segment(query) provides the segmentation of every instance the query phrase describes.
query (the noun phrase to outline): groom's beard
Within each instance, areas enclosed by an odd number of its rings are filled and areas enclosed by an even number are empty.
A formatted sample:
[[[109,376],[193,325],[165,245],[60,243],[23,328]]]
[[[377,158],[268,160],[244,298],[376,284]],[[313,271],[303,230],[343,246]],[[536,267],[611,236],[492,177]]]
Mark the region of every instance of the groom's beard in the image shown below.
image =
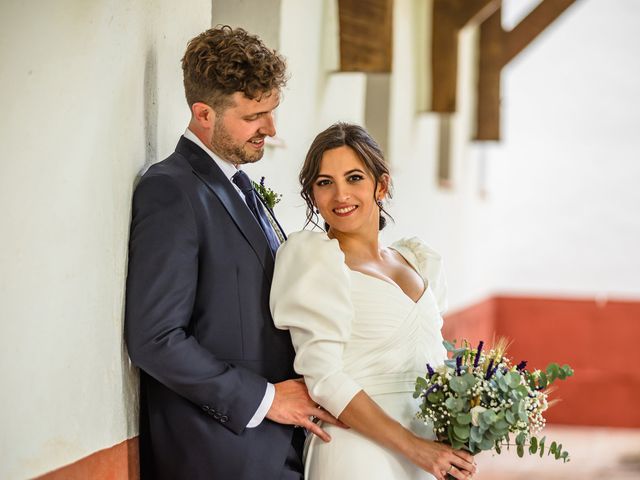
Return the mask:
[[[211,142],[211,150],[223,159],[236,165],[251,163],[256,162],[261,159],[264,153],[264,148],[251,152],[246,150],[246,142],[241,143],[235,143],[233,139],[224,126],[222,118],[217,118],[215,122]],[[255,137],[265,137],[256,132]]]

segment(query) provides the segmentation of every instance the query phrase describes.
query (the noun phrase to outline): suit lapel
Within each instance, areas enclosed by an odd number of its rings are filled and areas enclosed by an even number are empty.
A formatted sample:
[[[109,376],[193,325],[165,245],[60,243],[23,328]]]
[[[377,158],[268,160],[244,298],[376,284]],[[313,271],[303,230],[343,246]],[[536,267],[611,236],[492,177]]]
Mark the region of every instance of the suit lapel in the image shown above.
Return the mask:
[[[181,137],[176,148],[176,152],[184,156],[190,164],[196,176],[216,195],[225,208],[256,254],[264,269],[269,279],[273,276],[274,258],[264,233],[251,212],[235,190],[232,184],[207,153],[188,139]]]
[[[269,207],[264,199],[260,193],[256,192],[257,197],[264,208],[268,217],[269,221],[275,232],[281,244],[286,241],[287,237],[282,227],[278,221],[275,215],[273,210]]]

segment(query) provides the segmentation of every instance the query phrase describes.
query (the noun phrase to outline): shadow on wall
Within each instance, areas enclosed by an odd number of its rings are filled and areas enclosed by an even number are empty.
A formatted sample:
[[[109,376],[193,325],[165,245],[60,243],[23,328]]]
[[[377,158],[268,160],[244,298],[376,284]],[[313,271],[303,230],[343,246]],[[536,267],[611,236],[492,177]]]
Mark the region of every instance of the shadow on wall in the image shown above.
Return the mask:
[[[467,339],[474,345],[480,340],[490,341],[495,337],[503,336],[512,341],[508,354],[514,361],[527,360],[529,368],[544,368],[552,361],[571,364],[575,371],[574,377],[554,385],[553,398],[562,399],[545,414],[549,422],[558,424],[639,428],[640,424],[640,410],[634,407],[640,397],[640,372],[634,367],[637,363],[634,340],[640,339],[640,302],[622,301],[599,302],[594,300],[582,300],[496,296],[464,310],[447,315],[443,332],[445,339]]]
[[[158,83],[157,60],[157,54],[155,48],[150,48],[146,53],[145,59],[144,82],[144,109],[143,107],[144,117],[145,159],[144,167],[140,175],[152,164],[157,161],[158,129]]]

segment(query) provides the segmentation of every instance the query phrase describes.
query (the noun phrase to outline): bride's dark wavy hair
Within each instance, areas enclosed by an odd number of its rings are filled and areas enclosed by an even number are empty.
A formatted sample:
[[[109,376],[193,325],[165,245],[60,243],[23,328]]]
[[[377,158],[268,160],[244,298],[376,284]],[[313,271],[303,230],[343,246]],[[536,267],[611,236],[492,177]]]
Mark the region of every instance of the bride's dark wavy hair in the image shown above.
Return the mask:
[[[375,194],[378,185],[382,180],[383,175],[389,175],[389,170],[384,158],[382,151],[378,144],[364,128],[358,125],[340,122],[334,124],[316,136],[309,149],[299,175],[299,180],[302,188],[300,193],[306,204],[306,220],[305,227],[310,224],[320,227],[318,214],[316,213],[313,196],[313,186],[318,176],[323,155],[326,151],[343,146],[347,146],[354,150],[374,178],[375,182],[373,193],[376,202]],[[379,231],[386,226],[387,218],[394,220],[380,204]],[[387,197],[392,198],[391,185],[391,180],[387,186]],[[324,221],[325,232],[331,227]]]

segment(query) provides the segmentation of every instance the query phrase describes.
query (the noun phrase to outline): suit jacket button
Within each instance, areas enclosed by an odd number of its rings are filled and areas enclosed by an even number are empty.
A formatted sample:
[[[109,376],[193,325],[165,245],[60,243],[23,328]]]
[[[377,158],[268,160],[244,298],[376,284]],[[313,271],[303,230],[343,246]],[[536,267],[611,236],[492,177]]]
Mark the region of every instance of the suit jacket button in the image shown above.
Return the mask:
[[[226,423],[229,419],[228,416],[224,415],[220,418],[220,422],[222,423]]]
[[[207,405],[203,405],[202,408],[203,411],[208,412],[210,409],[211,408]]]
[[[221,419],[222,415],[220,412],[215,412],[213,415],[214,419],[219,420]]]

